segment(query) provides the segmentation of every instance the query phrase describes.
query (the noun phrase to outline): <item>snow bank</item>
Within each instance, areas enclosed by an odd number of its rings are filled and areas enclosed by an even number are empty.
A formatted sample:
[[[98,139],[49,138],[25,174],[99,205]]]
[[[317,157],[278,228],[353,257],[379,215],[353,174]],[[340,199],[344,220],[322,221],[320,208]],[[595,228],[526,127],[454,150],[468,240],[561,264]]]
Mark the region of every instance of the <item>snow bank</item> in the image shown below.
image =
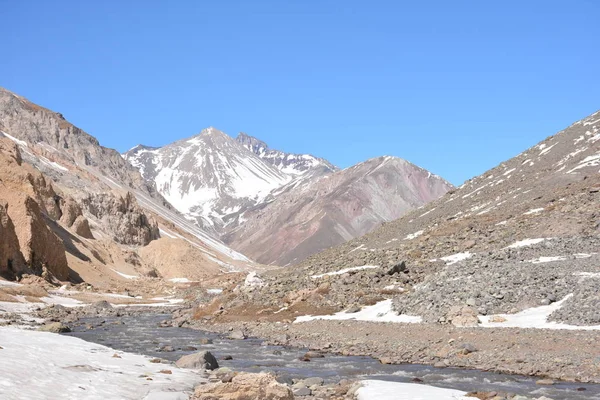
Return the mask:
[[[422,235],[425,232],[422,230],[415,232],[411,234],[409,234],[403,239],[406,240],[411,240],[416,238]]]
[[[362,270],[379,268],[379,266],[365,265],[364,266],[352,267],[343,269],[338,271],[320,274],[311,276],[312,279],[316,279],[321,278],[325,276],[332,276],[341,275],[348,272]]]
[[[469,252],[465,252],[463,253],[459,253],[439,258],[443,261],[448,265],[451,265],[463,260],[470,258],[474,255],[473,254]],[[429,261],[437,261],[437,259],[433,259]]]
[[[547,239],[543,238],[536,238],[534,239],[526,239],[519,241],[516,242],[508,246],[507,248],[517,248],[524,247],[532,245],[543,242],[543,241]]]
[[[357,400],[455,400],[467,400],[471,398],[464,396],[466,393],[458,390],[441,388],[420,384],[395,382],[372,380],[361,381],[362,386],[356,391]]]
[[[479,326],[484,327],[507,327],[526,328],[549,329],[580,330],[600,330],[600,325],[596,326],[580,326],[548,321],[547,318],[555,311],[562,307],[563,303],[573,295],[571,293],[561,300],[549,305],[530,308],[515,314],[500,314],[485,316],[479,315],[478,317],[481,322]],[[505,319],[505,322],[490,322],[495,319]]]
[[[129,399],[187,399],[193,390],[193,386],[205,379],[195,371],[180,369],[172,365],[150,363],[150,359],[144,356],[116,351],[107,347],[87,342],[77,338],[48,333],[0,327],[0,372],[0,398],[5,400],[18,399],[92,399],[96,400]],[[171,374],[160,373],[161,370],[170,370]],[[112,357],[116,353],[120,357]]]
[[[367,306],[362,308],[361,311],[354,313],[347,313],[343,311],[332,315],[318,316],[309,316],[311,315],[297,317],[294,322],[305,322],[318,319],[331,320],[352,320],[361,321],[384,322],[409,323],[417,323],[422,322],[422,318],[420,316],[398,315],[392,308],[392,300],[390,299],[379,302],[372,306]]]

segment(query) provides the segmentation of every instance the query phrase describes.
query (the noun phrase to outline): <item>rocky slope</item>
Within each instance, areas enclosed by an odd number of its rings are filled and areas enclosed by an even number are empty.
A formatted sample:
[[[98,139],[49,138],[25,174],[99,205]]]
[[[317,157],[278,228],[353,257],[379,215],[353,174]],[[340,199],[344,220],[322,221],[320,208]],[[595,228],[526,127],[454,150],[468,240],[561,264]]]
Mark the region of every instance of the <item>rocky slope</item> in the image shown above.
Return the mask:
[[[147,274],[156,275],[154,263],[141,257],[139,253],[143,247],[165,235],[181,242],[178,248],[183,251],[196,251],[205,255],[197,260],[196,269],[217,272],[248,268],[253,264],[244,256],[230,249],[221,242],[187,221],[155,190],[155,186],[149,182],[116,151],[100,146],[97,140],[71,124],[60,114],[50,111],[4,89],[0,89],[0,138],[5,168],[0,174],[3,184],[13,188],[0,191],[2,230],[8,233],[2,237],[0,264],[3,275],[13,277],[32,272],[40,274],[45,268],[59,280],[85,281],[102,286],[110,286],[111,282],[141,278]],[[14,230],[19,243],[20,257],[15,251]]]
[[[296,263],[319,251],[365,234],[383,222],[394,220],[407,212],[441,196],[452,187],[448,182],[402,159],[391,157],[380,157],[359,164],[353,167],[314,179],[295,182],[274,193],[274,200],[263,206],[249,210],[244,214],[245,222],[224,236],[224,241],[259,262],[280,265],[286,265]]]
[[[277,310],[282,307],[301,304],[305,313],[359,306],[392,297],[398,312],[421,317],[426,321],[445,323],[461,320],[462,323],[477,324],[477,316],[501,313],[513,314],[528,308],[544,305],[560,307],[550,319],[577,324],[600,325],[600,316],[597,311],[600,301],[591,288],[597,288],[600,269],[600,111],[578,122],[436,200],[361,237],[314,255],[292,270],[267,274],[263,277],[264,285],[237,296],[231,307],[249,302]],[[335,275],[326,274],[348,268],[357,268]],[[404,259],[406,267],[399,265]],[[375,268],[358,268],[367,265]]]

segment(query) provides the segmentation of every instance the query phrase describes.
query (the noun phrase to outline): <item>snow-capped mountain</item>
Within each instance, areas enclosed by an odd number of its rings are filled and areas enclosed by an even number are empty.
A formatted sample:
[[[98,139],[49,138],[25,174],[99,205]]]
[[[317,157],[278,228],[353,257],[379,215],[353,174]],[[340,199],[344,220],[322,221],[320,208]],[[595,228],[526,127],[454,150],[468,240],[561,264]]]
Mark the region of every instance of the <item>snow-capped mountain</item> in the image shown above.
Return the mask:
[[[303,176],[309,174],[313,175],[317,174],[321,175],[339,170],[338,168],[330,163],[326,160],[307,154],[299,154],[287,153],[269,148],[265,142],[241,132],[235,140],[240,143],[247,149],[255,154],[263,160],[274,166],[287,175]]]
[[[312,254],[329,246],[336,245],[368,232],[382,222],[390,221],[446,193],[452,186],[441,178],[403,160],[392,157],[382,157],[370,160],[341,171],[327,161],[308,154],[293,154],[271,149],[262,141],[242,133],[235,139],[212,127],[192,137],[158,148],[139,145],[124,154],[124,158],[141,171],[142,176],[155,184],[158,191],[187,218],[264,264],[285,264],[297,262]]]
[[[160,148],[155,148],[139,145],[125,153],[124,157],[142,173],[143,177],[155,183],[159,192],[175,207],[187,217],[195,220],[202,226],[220,235],[225,226],[236,221],[239,214],[265,201],[272,191],[281,187],[295,179],[314,172],[320,175],[336,168],[325,161],[312,156],[292,155],[271,150],[263,143],[255,139],[245,136],[248,140],[235,140],[226,134],[210,126],[196,136],[178,141]]]

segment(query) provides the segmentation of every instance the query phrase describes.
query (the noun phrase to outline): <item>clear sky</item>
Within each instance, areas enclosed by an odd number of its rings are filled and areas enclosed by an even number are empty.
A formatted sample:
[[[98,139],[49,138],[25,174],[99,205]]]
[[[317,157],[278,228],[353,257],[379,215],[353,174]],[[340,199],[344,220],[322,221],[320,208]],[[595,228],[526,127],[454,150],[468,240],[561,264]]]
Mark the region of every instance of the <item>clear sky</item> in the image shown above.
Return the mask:
[[[198,133],[203,127],[214,126],[235,137],[240,130],[266,141],[271,147],[292,152],[310,152],[343,167],[380,155],[393,155],[407,159],[457,184],[486,170],[600,108],[600,23],[600,0],[423,1],[283,0],[195,1],[6,1],[1,5],[0,85],[60,113],[108,146],[124,151],[139,143],[157,146]]]

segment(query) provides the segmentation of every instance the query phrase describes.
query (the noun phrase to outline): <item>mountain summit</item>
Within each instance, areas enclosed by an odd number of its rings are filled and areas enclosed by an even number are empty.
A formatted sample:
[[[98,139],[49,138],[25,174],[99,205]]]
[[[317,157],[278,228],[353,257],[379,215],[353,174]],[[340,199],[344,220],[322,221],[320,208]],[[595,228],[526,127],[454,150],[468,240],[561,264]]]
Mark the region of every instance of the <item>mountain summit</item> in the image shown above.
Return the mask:
[[[392,157],[380,157],[341,171],[326,160],[307,154],[295,154],[271,149],[265,142],[241,132],[235,139],[211,126],[195,136],[158,148],[137,146],[124,154],[124,158],[141,171],[142,175],[156,185],[159,192],[185,216],[236,248],[241,249],[264,264],[287,264],[297,262],[318,251],[366,233],[382,222],[390,221],[409,211],[441,196],[452,187],[448,182],[403,160]]]

